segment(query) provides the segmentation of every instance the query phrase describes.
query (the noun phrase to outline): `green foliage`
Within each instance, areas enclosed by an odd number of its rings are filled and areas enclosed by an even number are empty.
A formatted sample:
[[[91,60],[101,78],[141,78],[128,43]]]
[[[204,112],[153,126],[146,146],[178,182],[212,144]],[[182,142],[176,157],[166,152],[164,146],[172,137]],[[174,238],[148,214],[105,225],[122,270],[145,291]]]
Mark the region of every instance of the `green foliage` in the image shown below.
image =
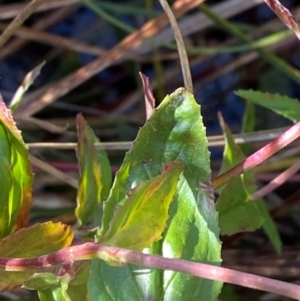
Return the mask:
[[[70,227],[61,223],[53,223],[49,222],[42,224],[36,224],[30,227],[20,230],[17,232],[0,240],[0,257],[12,258],[16,258],[20,257],[25,258],[36,257],[57,251],[70,245],[73,239],[74,233]],[[24,271],[21,265],[18,271],[11,272],[2,270],[0,270],[0,291],[18,288],[28,281],[35,272],[35,270]],[[32,287],[32,283],[29,285]]]
[[[102,150],[97,151],[94,144],[95,142],[99,142],[99,140],[94,134],[91,128],[89,127],[81,114],[77,115],[78,139],[78,146],[77,153],[80,169],[81,176],[79,182],[79,186],[77,200],[77,207],[75,212],[78,219],[79,225],[86,224],[90,217],[95,212],[101,201],[106,199],[109,193],[112,177],[109,162],[106,153]]]
[[[35,277],[40,279],[29,279],[31,280],[35,280],[35,286],[42,281],[48,280],[48,283],[45,283],[38,292],[40,301],[58,301],[62,300],[81,301],[88,301],[87,290],[87,285],[90,269],[90,262],[83,262],[75,264],[74,265],[73,271],[75,274],[74,278],[69,283],[68,280],[64,283],[60,283],[60,278],[52,274],[41,274]],[[27,288],[29,283],[26,283]]]
[[[100,235],[106,233],[110,227],[110,223],[119,205],[123,205],[127,193],[141,181],[146,181],[158,176],[166,164],[175,161],[183,162],[186,166],[177,186],[177,195],[174,199],[169,212],[170,216],[168,227],[160,241],[153,244],[148,252],[165,256],[220,264],[220,246],[217,216],[213,203],[207,191],[201,188],[206,181],[209,188],[209,181],[211,176],[209,154],[207,147],[207,140],[198,105],[191,94],[183,89],[179,89],[172,94],[166,97],[147,122],[141,129],[133,146],[127,154],[121,167],[117,174],[109,199],[105,203],[103,222]],[[221,284],[179,273],[144,269],[129,265],[124,267],[114,268],[99,260],[93,261],[89,286],[89,294],[92,300],[120,300],[124,299],[137,300],[146,300],[150,295],[156,300],[182,300],[183,296],[188,300],[195,300],[205,296],[205,300],[215,300],[220,290]]]
[[[1,186],[0,209],[0,238],[2,238],[13,232],[14,230],[19,229],[27,225],[28,216],[31,208],[32,198],[32,185],[33,177],[28,156],[28,151],[22,139],[20,132],[17,128],[9,110],[6,107],[0,95],[0,178]]]
[[[78,192],[76,214],[79,226],[87,224],[93,216],[95,241],[101,245],[147,252],[171,258],[179,258],[219,265],[221,246],[219,238],[219,222],[222,234],[231,235],[238,232],[251,231],[262,226],[277,252],[281,251],[281,242],[274,223],[263,200],[251,201],[251,194],[256,191],[255,177],[252,171],[233,179],[223,188],[219,189],[220,195],[216,205],[220,216],[215,210],[213,187],[211,183],[210,156],[207,146],[207,140],[199,107],[192,94],[184,89],[179,89],[166,97],[139,132],[131,149],[127,154],[110,190],[112,178],[110,165],[106,153],[96,149],[94,144],[99,141],[82,116],[77,115],[78,141],[77,154],[81,173]],[[0,179],[4,185],[0,206],[0,235],[0,257],[12,258],[13,270],[0,270],[0,291],[22,287],[38,291],[40,301],[70,300],[74,301],[137,300],[187,300],[216,300],[221,288],[221,283],[177,272],[144,268],[119,262],[114,254],[104,252],[73,255],[72,248],[63,263],[48,270],[48,258],[62,259],[51,254],[71,245],[74,235],[71,227],[58,223],[39,224],[19,230],[26,225],[31,203],[32,175],[26,147],[8,109],[0,101]],[[245,157],[241,149],[235,144],[231,133],[224,121],[220,118],[226,141],[222,173],[243,161]],[[13,258],[37,257],[50,253],[40,261],[42,269],[23,265]],[[253,106],[249,104],[243,127],[245,131],[252,130],[255,122]],[[280,113],[292,118],[287,109],[279,109]]]
[[[222,234],[231,235],[240,232],[252,231],[261,226],[263,222],[263,218],[260,213],[256,203],[251,201],[243,176],[240,176],[232,180],[221,190],[220,196],[217,201],[216,206],[219,216],[220,229]],[[224,133],[226,142],[224,152],[221,171],[224,172],[239,163],[244,159],[244,155],[238,145],[235,144],[233,137],[228,127],[220,115],[219,120]]]
[[[110,226],[106,233],[103,233],[98,240],[102,244],[129,248],[134,250],[141,251],[145,248],[150,247],[154,241],[161,239],[161,235],[166,226],[170,204],[176,191],[178,181],[180,175],[184,168],[184,164],[177,162],[167,164],[164,169],[161,175],[140,183],[128,193],[129,195],[124,204],[117,209],[110,221]]]
[[[262,216],[256,203],[251,201],[247,192],[247,191],[241,176],[232,180],[226,185],[217,201],[216,207],[219,213],[219,221],[221,232],[221,234],[231,235],[240,232],[245,232],[252,231],[260,227],[264,220]]]
[[[281,249],[281,241],[275,225],[263,200],[252,201],[250,196],[257,190],[257,188],[253,171],[248,171],[243,175],[230,181],[221,191],[220,196],[217,201],[216,206],[219,213],[219,220],[221,232],[223,234],[231,235],[239,232],[252,231],[262,226],[264,230],[277,252],[280,253]],[[240,148],[234,141],[232,134],[222,118],[220,116],[220,123],[222,127],[226,141],[223,158],[222,169],[221,167],[222,172],[227,170],[236,165],[245,159],[245,156]]]
[[[295,122],[300,121],[300,102],[296,99],[289,98],[289,97],[284,95],[267,93],[258,91],[248,90],[239,90],[234,93],[245,99],[254,103],[265,107]]]

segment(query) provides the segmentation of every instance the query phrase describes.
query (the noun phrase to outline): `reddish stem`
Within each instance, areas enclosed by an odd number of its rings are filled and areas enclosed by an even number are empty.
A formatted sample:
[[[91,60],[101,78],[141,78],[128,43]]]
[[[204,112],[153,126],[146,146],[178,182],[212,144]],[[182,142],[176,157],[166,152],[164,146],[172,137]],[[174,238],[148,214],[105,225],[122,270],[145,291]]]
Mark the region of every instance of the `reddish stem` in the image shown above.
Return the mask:
[[[300,169],[300,160],[298,161],[283,172],[278,176],[274,178],[271,182],[263,187],[262,188],[251,195],[251,200],[257,200],[261,198],[267,194],[274,190],[278,187],[284,183]]]
[[[171,259],[156,255],[151,255],[116,247],[100,245],[96,243],[86,243],[81,245],[78,245],[63,249],[58,252],[34,258],[0,258],[0,269],[8,271],[39,271],[50,270],[56,266],[67,265],[79,260],[94,259],[94,258],[115,260],[126,263],[136,264],[152,268],[176,271],[207,279],[229,283],[282,295],[294,299],[299,299],[300,293],[300,286],[293,284],[256,275],[237,271],[212,265],[195,262],[179,259]]]
[[[261,163],[280,150],[295,140],[300,136],[300,121],[290,128],[279,137],[268,144],[256,152],[234,167],[225,172],[214,179],[212,183],[215,189],[219,188],[227,183],[232,179],[240,175],[256,166]]]

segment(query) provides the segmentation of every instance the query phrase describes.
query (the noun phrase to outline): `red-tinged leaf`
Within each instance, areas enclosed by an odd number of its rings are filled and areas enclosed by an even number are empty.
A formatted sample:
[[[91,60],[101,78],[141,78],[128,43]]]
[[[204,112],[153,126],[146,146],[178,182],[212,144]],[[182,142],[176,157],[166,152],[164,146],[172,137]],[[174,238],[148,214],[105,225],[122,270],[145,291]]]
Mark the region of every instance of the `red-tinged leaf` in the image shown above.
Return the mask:
[[[111,221],[108,231],[99,238],[99,242],[109,245],[124,247],[135,250],[141,251],[145,248],[151,246],[153,242],[161,239],[162,233],[166,226],[166,222],[168,218],[168,212],[170,204],[176,191],[178,180],[184,168],[184,164],[179,162],[172,162],[165,167],[161,175],[149,180],[143,182],[139,184],[129,193],[129,197],[117,211]]]
[[[78,137],[78,145],[77,154],[79,162],[81,175],[79,185],[77,200],[76,216],[77,216],[79,225],[85,224],[98,208],[101,201],[107,198],[109,191],[112,179],[110,165],[107,156],[103,150],[96,150],[94,143],[99,141],[97,137],[94,134],[91,128],[89,127],[81,114],[77,115]]]
[[[74,235],[73,230],[68,226],[61,223],[55,223],[47,222],[49,223],[37,224],[21,230],[0,240],[0,257],[7,258],[27,258],[36,257],[57,251],[69,246],[72,242]],[[22,286],[34,273],[34,271],[22,271],[22,266],[19,267],[15,267],[20,269],[20,271],[14,272],[9,272],[0,270],[0,291],[15,289]]]
[[[146,120],[148,120],[151,116],[155,108],[155,102],[156,102],[149,82],[149,78],[144,75],[142,72],[139,73],[142,81],[144,91],[144,95],[146,114]]]
[[[0,176],[1,186],[0,209],[0,238],[5,237],[13,231],[27,226],[28,217],[30,212],[32,201],[32,187],[33,175],[32,175],[30,162],[28,156],[28,150],[22,139],[20,131],[17,128],[11,114],[11,111],[7,109],[1,97],[0,98]]]

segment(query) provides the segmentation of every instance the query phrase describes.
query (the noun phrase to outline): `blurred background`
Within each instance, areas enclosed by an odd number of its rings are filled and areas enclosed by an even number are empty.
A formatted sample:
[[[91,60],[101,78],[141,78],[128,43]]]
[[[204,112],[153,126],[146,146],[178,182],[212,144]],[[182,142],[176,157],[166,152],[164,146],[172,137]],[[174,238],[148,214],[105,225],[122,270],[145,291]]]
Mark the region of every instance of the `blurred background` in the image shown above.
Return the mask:
[[[13,37],[0,49],[0,92],[5,102],[9,103],[29,72],[44,62],[39,75],[26,93],[22,102],[15,114],[15,119],[26,143],[44,143],[40,146],[31,148],[35,176],[34,205],[32,213],[32,222],[50,219],[73,223],[75,218],[72,213],[76,200],[76,190],[72,186],[73,180],[78,178],[77,160],[74,148],[60,147],[67,142],[77,142],[75,116],[81,112],[102,142],[134,141],[138,130],[145,122],[145,110],[142,84],[139,75],[140,71],[148,76],[158,105],[165,95],[184,85],[176,46],[170,26],[159,26],[164,22],[168,24],[167,17],[161,16],[162,9],[158,1],[117,0],[113,1],[87,0],[62,0],[57,1],[47,1],[15,32]],[[217,174],[222,157],[223,141],[217,115],[220,111],[233,133],[240,133],[246,103],[233,93],[237,89],[251,89],[283,94],[296,98],[300,97],[299,78],[294,72],[300,65],[299,41],[274,14],[262,0],[227,0],[219,1],[207,0],[205,4],[184,12],[184,7],[177,10],[177,19],[184,38],[191,65],[195,97],[201,106],[201,111],[208,136],[216,136],[217,146],[210,145],[213,175]],[[300,194],[298,190],[300,175],[295,175],[284,185],[266,198],[276,220],[285,248],[282,256],[278,257],[261,231],[224,239],[224,266],[291,281],[299,281],[300,269],[297,248],[299,244],[299,206]],[[295,161],[299,152],[299,143],[295,143],[286,150],[256,171],[258,182],[262,186]],[[266,130],[276,133],[277,129],[292,124],[285,119],[261,107],[256,107],[253,131]],[[219,300],[280,300],[274,296],[226,285]],[[0,0],[0,31],[4,30],[11,21],[27,5],[27,1]],[[117,144],[108,151],[114,173],[118,168],[130,144]],[[296,18],[300,17],[299,1],[281,0],[282,4],[289,8]],[[254,142],[247,146],[247,154],[251,153],[266,143],[266,141]],[[150,21],[155,20],[152,30],[143,30],[144,36],[137,32]],[[27,295],[6,293],[2,297],[20,299]],[[48,143],[54,142],[61,145],[50,148]]]

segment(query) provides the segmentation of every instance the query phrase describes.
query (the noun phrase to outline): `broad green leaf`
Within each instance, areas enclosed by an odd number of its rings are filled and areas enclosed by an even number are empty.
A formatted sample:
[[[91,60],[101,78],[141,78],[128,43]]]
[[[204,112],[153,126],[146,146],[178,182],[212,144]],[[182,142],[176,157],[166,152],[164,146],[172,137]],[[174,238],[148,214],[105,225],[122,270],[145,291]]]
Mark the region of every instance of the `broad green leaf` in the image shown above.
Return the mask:
[[[71,300],[67,294],[66,291],[67,290],[60,285],[57,285],[57,286],[51,289],[39,290],[38,292],[39,300],[42,301],[71,301]]]
[[[7,109],[0,95],[0,178],[1,186],[0,209],[0,239],[8,235],[15,230],[26,227],[32,201],[32,186],[33,176],[31,172],[31,166],[28,157],[28,150],[22,139],[20,131],[17,128],[12,117],[10,110]]]
[[[220,253],[221,245],[219,239],[218,217],[213,203],[203,184],[207,182],[206,187],[210,187],[211,172],[210,167],[210,156],[207,146],[207,140],[198,105],[192,95],[184,89],[178,89],[172,94],[166,97],[139,132],[136,140],[131,149],[126,155],[123,163],[116,176],[109,198],[104,204],[104,213],[101,233],[105,234],[110,226],[110,222],[119,205],[124,205],[127,193],[140,182],[149,180],[160,175],[164,166],[170,162],[177,161],[184,163],[185,167],[177,185],[177,193],[170,207],[168,223],[162,240],[155,242],[147,252],[175,258],[182,258],[190,260],[220,264]],[[101,260],[93,260],[88,289],[90,301],[135,300],[170,300],[174,301],[189,300],[216,300],[221,287],[220,283],[194,277],[179,272],[155,270],[129,265],[122,267],[111,267]]]
[[[228,183],[225,187],[220,190],[220,195],[216,204],[217,211],[219,212],[219,221],[221,233],[229,235],[240,232],[252,231],[260,227],[264,220],[260,212],[256,203],[250,200],[250,194],[246,185],[244,176],[239,176]],[[222,173],[226,171],[244,160],[245,157],[240,148],[234,141],[234,139],[227,125],[224,121],[221,115],[219,115],[219,119],[225,138],[226,143],[223,156],[223,160],[221,170]],[[248,172],[247,175],[254,178],[254,174]]]
[[[26,288],[32,290],[42,290],[51,288],[56,287],[59,285],[59,279],[55,274],[51,273],[34,273],[29,279],[25,281],[24,286]]]
[[[133,189],[129,193],[129,197],[121,207],[117,211],[111,219],[110,226],[107,232],[101,235],[99,242],[104,244],[128,248],[134,250],[141,251],[145,248],[151,246],[153,242],[162,238],[161,234],[165,228],[170,204],[176,191],[178,179],[184,168],[184,164],[177,162],[167,164],[164,169],[161,175],[140,183]]]
[[[49,223],[37,224],[30,227],[22,229],[9,236],[6,237],[0,240],[0,257],[9,258],[27,258],[36,257],[57,251],[70,245],[74,235],[72,229],[68,226],[61,223],[55,223],[47,222]],[[0,270],[0,291],[11,289],[19,287],[34,274],[34,271],[30,271],[26,272],[22,271],[22,267],[20,267],[20,271],[14,272],[9,272]]]
[[[221,191],[220,197],[217,201],[216,205],[219,212],[219,217],[221,233],[230,235],[242,231],[250,231],[254,230],[262,225],[263,229],[277,252],[278,254],[281,249],[281,241],[275,225],[263,200],[252,201],[249,196],[256,191],[257,187],[255,181],[255,175],[253,171],[247,171],[244,175],[237,178],[228,183]],[[234,141],[233,137],[228,127],[220,115],[220,123],[223,129],[225,136],[226,142],[221,170],[223,172],[238,164],[245,159],[245,156],[238,145]]]
[[[248,90],[239,90],[234,93],[247,100],[272,110],[277,113],[295,122],[300,121],[300,104],[299,100],[290,98],[284,95],[267,93],[258,91]]]
[[[34,285],[36,286],[42,283],[39,281],[44,280],[46,275],[48,280],[51,276],[51,280],[52,284],[50,289],[45,286],[44,285],[44,289],[39,289],[39,295],[40,301],[54,301],[58,300],[83,301],[88,301],[87,292],[87,284],[89,276],[90,270],[90,261],[84,262],[74,262],[74,270],[75,276],[69,283],[65,283],[59,284],[60,277],[54,275],[50,276],[51,275],[40,274],[38,280],[32,277],[30,284]],[[37,280],[34,283],[33,280]],[[28,288],[28,281],[27,283],[26,283]]]
[[[264,220],[262,216],[256,203],[250,200],[250,199],[241,177],[237,177],[229,182],[222,191],[222,192],[217,202],[216,207],[219,213],[219,222],[222,235],[231,235],[239,232],[243,232],[252,231],[260,227]]]
[[[91,129],[87,124],[82,115],[78,113],[77,117],[78,135],[78,145],[77,154],[79,162],[81,177],[80,177],[77,201],[76,215],[78,220],[79,225],[85,224],[98,208],[102,200],[106,199],[109,193],[112,178],[110,166],[106,153],[102,150],[97,151],[94,145],[95,142],[100,142]]]
[[[88,301],[87,290],[87,286],[90,273],[91,263],[90,261],[88,261],[81,263],[81,264],[76,270],[76,274],[74,278],[69,284],[67,292],[69,296],[72,301]]]

